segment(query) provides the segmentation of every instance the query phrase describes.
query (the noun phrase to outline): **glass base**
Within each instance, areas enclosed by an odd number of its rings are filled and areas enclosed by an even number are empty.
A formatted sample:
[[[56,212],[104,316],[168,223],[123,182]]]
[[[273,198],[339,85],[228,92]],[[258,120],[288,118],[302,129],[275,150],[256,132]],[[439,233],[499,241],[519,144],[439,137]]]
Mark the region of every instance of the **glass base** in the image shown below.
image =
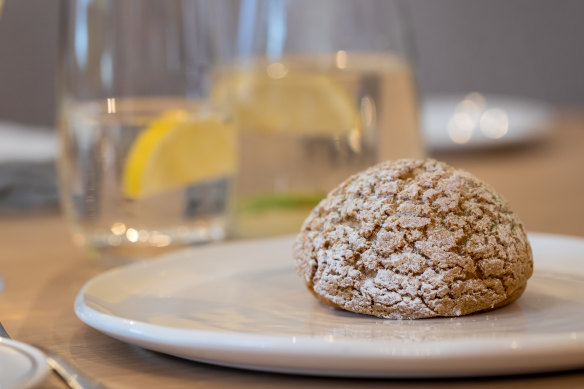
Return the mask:
[[[91,257],[98,258],[100,263],[115,265],[143,259],[154,258],[178,249],[222,240],[226,237],[223,223],[200,226],[196,226],[169,228],[163,228],[152,230],[127,228],[123,231],[92,232],[78,232],[73,235],[74,242],[85,249]]]

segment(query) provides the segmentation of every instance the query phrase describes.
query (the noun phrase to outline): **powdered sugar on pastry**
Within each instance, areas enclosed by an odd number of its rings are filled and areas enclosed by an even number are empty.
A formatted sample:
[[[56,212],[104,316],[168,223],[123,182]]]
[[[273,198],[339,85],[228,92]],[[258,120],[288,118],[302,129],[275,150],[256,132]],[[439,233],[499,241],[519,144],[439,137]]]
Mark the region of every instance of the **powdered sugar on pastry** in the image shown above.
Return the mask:
[[[350,311],[395,319],[406,318],[410,319],[440,316],[457,316],[506,305],[521,295],[533,270],[532,254],[523,225],[509,208],[505,200],[488,185],[468,173],[434,160],[403,160],[384,162],[349,178],[327,196],[312,212],[305,222],[295,242],[294,249],[298,272],[314,295],[327,304]]]

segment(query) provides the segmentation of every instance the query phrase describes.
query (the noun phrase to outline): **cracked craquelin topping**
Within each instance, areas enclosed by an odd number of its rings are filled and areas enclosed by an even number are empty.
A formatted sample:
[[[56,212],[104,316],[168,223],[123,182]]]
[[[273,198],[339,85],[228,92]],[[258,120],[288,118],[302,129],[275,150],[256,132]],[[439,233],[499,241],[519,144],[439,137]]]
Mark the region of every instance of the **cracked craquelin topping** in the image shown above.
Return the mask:
[[[312,293],[326,304],[350,311],[393,319],[413,319],[440,316],[458,316],[502,306],[511,303],[521,295],[533,270],[532,253],[523,225],[509,208],[505,200],[488,185],[466,172],[434,160],[403,160],[381,163],[347,179],[318,204],[304,223],[294,245],[294,255],[299,273]]]

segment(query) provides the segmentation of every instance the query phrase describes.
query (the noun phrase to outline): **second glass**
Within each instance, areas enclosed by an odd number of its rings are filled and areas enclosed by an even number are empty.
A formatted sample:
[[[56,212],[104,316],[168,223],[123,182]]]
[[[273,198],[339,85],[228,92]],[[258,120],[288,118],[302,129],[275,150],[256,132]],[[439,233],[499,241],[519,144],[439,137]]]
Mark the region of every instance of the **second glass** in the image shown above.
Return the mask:
[[[421,157],[423,153],[417,118],[418,113],[407,31],[408,24],[399,2],[388,0],[339,1],[335,0],[240,0],[238,9],[232,7],[229,1],[216,13],[222,21],[215,24],[215,36],[219,41],[224,64],[213,94],[217,101],[229,100],[238,126],[240,154],[236,188],[236,213],[233,226],[235,236],[247,238],[297,232],[302,222],[310,211],[327,192],[351,175],[382,160],[406,157]]]

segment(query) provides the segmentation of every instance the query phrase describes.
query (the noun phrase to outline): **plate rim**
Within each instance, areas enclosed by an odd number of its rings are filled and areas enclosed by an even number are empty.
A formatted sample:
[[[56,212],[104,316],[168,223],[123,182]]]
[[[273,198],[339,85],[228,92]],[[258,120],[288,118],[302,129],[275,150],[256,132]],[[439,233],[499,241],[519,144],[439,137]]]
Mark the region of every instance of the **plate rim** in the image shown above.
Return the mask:
[[[292,356],[309,354],[318,359],[327,358],[342,362],[356,358],[375,359],[384,363],[411,362],[422,359],[440,366],[449,361],[473,358],[493,360],[498,357],[510,358],[516,362],[527,356],[549,359],[553,356],[561,357],[572,356],[576,361],[574,367],[582,366],[584,362],[584,331],[550,335],[540,338],[529,337],[517,340],[512,336],[503,336],[496,339],[466,339],[462,342],[449,340],[434,340],[411,343],[400,341],[363,342],[357,339],[340,338],[332,340],[322,336],[306,335],[253,334],[231,331],[219,331],[178,328],[144,322],[98,311],[85,303],[85,292],[93,283],[129,269],[134,266],[143,267],[155,266],[162,261],[180,257],[180,251],[168,254],[152,262],[140,262],[112,269],[93,278],[84,285],[75,299],[74,310],[80,320],[101,332],[118,339],[146,348],[189,359],[250,369],[321,375],[349,376],[404,377],[419,376],[419,370],[398,374],[395,369],[382,372],[360,374],[361,370],[347,371],[320,369],[291,368],[248,365],[193,356],[190,350],[194,348],[212,355],[214,350],[228,349],[233,352],[251,355],[260,360],[271,352],[288,353]],[[529,233],[529,239],[570,240],[584,245],[584,239],[576,236],[542,233]],[[432,369],[424,373],[431,377],[446,376],[465,376],[465,374],[453,374],[453,369],[441,372]],[[541,371],[525,365],[522,369],[510,369],[514,372],[524,372]],[[260,241],[234,241],[226,244],[256,244]],[[562,363],[548,371],[566,368],[568,364]],[[395,351],[386,348],[391,343],[401,350]],[[493,375],[486,369],[480,369],[480,374]],[[434,318],[429,320],[456,320],[456,318]],[[350,357],[343,354],[348,350],[352,351]],[[171,346],[176,352],[166,351]],[[534,365],[540,370],[542,363]],[[267,240],[288,239],[282,237]]]

